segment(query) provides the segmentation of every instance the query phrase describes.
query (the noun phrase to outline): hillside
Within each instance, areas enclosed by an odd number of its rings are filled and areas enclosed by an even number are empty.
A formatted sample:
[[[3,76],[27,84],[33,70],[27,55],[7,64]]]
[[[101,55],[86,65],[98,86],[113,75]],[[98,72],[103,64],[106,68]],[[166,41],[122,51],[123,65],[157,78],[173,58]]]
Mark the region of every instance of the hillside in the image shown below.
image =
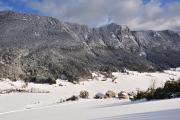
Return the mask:
[[[112,23],[108,25],[97,28],[89,28],[88,26],[71,23],[63,22],[51,17],[47,17],[27,14],[18,13],[10,11],[4,11],[0,13],[0,70],[0,78],[9,78],[13,80],[22,79],[29,81],[33,79],[67,79],[71,81],[83,80],[92,77],[91,73],[95,71],[106,71],[104,72],[123,71],[125,68],[130,70],[145,71],[153,71],[167,69],[171,67],[176,67],[180,66],[180,33],[178,32],[168,30],[160,31],[131,31],[127,26],[123,26]]]

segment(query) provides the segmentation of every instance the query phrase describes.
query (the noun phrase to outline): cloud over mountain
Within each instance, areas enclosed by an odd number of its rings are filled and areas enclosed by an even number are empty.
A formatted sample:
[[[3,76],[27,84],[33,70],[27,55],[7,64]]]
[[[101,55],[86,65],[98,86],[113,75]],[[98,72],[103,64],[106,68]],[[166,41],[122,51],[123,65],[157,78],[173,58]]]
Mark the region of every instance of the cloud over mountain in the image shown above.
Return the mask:
[[[108,20],[108,19],[119,24],[127,25],[132,29],[153,29],[157,30],[164,29],[179,29],[180,23],[180,3],[175,1],[168,4],[163,5],[161,4],[163,3],[158,0],[152,0],[146,3],[145,3],[141,0],[89,0],[75,0],[77,1],[71,0],[66,0],[62,1],[56,0],[40,0],[42,1],[38,1],[34,2],[35,1],[28,2],[28,5],[46,15],[48,15],[53,16],[62,20],[84,24],[87,24],[91,26],[97,26],[105,24],[111,21]]]
[[[180,0],[2,0],[2,3],[0,1],[0,10],[8,9],[8,7],[12,7],[14,10],[18,11],[24,9],[25,12],[29,12],[36,11],[36,14],[52,16],[64,21],[80,23],[81,24],[86,24],[92,27],[102,26],[103,25],[112,22],[123,25],[128,25],[132,29],[139,30],[145,30],[150,29],[157,30],[168,29],[179,30],[180,26]],[[2,4],[3,2],[8,4],[6,6]]]

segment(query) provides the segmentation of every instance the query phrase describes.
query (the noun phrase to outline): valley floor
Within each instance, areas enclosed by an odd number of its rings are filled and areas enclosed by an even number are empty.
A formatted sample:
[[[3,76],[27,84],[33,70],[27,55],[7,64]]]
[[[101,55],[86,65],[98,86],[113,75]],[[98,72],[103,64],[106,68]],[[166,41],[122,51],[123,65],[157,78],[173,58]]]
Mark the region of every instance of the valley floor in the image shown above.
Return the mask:
[[[5,91],[11,89],[17,89],[22,88],[28,90],[32,90],[36,93],[18,93],[0,94],[0,120],[59,120],[118,120],[169,120],[171,119],[176,120],[180,120],[180,99],[175,99],[155,101],[146,102],[146,101],[138,101],[133,102],[126,100],[111,99],[99,100],[92,99],[97,92],[104,93],[109,90],[113,90],[117,93],[121,91],[133,92],[138,89],[145,90],[150,87],[154,83],[158,87],[162,86],[168,80],[176,80],[180,78],[180,70],[179,68],[175,70],[168,70],[161,73],[157,72],[153,73],[140,73],[133,71],[128,71],[128,73],[112,73],[116,79],[112,82],[112,78],[105,78],[97,73],[93,73],[95,79],[82,82],[78,84],[69,83],[69,82],[61,80],[57,80],[57,84],[52,85],[42,84],[38,84],[30,83],[24,88],[25,84],[23,81],[19,81],[13,82],[7,79],[1,80],[0,83],[0,91]],[[79,95],[79,91],[86,90],[90,93],[90,99],[85,100],[81,100],[73,102],[68,102],[60,103],[61,100],[72,96],[73,95]]]

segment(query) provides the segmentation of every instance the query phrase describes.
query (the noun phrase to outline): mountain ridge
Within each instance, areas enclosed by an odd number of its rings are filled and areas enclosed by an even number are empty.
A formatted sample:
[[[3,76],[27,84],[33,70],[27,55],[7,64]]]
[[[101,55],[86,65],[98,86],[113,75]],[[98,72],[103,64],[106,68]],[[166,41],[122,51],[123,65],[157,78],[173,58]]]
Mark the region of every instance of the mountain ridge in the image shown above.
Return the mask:
[[[24,79],[28,81],[37,77],[40,76],[44,78],[57,79],[57,78],[66,79],[70,81],[87,79],[92,77],[90,72],[97,71],[103,71],[107,72],[118,71],[122,71],[126,68],[131,70],[146,71],[153,71],[167,69],[171,67],[180,67],[180,32],[168,30],[160,31],[154,31],[150,30],[146,31],[131,31],[128,27],[119,25],[113,23],[96,28],[90,28],[86,25],[81,25],[76,23],[62,22],[55,18],[49,17],[18,13],[10,11],[6,11],[4,12],[0,12],[0,54],[0,78],[20,79]]]

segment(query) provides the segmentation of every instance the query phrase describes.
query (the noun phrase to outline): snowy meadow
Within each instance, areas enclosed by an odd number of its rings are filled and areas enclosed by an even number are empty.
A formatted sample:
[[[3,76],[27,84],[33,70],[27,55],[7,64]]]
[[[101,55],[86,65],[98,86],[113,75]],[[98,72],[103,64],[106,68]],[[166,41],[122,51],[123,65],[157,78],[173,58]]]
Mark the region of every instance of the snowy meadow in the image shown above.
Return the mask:
[[[67,81],[58,79],[54,85],[44,84],[26,83],[20,80],[12,82],[11,80],[6,79],[2,79],[0,82],[1,93],[0,96],[0,120],[19,120],[24,118],[25,116],[27,120],[49,120],[64,119],[68,120],[75,119],[79,119],[86,120],[84,119],[99,120],[129,120],[134,119],[147,120],[167,120],[172,119],[178,120],[180,117],[178,113],[180,112],[180,99],[176,99],[153,101],[148,101],[142,100],[138,101],[122,100],[117,99],[119,98],[97,99],[93,99],[96,93],[101,93],[105,94],[109,90],[113,91],[117,93],[122,91],[131,92],[135,92],[138,90],[145,90],[149,88],[152,84],[155,84],[155,87],[162,87],[167,80],[178,80],[180,77],[180,69],[171,69],[163,72],[147,73],[141,73],[134,71],[127,71],[126,73],[122,73],[118,72],[114,73],[112,78],[108,78],[103,75],[99,73],[92,73],[93,79],[77,83],[71,83]],[[73,95],[78,96],[80,92],[84,90],[88,91],[89,95],[89,99],[79,99],[78,101],[74,101],[62,102],[64,100],[72,96]]]

